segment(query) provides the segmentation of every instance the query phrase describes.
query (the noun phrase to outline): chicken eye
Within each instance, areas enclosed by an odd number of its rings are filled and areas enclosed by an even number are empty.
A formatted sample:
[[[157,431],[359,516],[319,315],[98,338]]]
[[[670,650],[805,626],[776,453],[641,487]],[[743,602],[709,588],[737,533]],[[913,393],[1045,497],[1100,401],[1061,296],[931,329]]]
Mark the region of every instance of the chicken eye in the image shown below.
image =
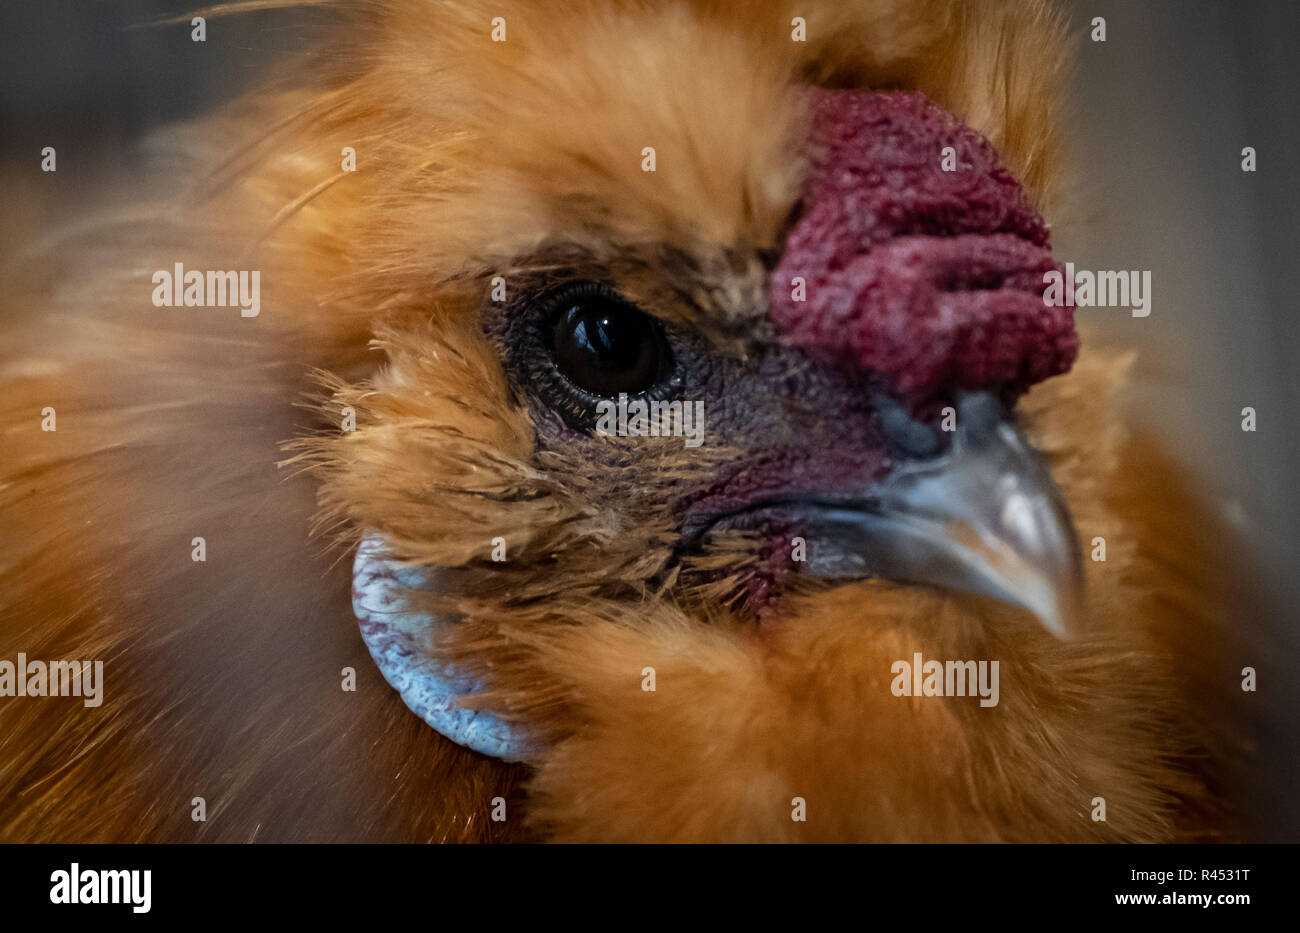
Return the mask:
[[[621,393],[634,394],[644,392],[661,380],[665,370],[667,350],[661,330],[654,319],[632,306],[608,296],[595,295],[581,297],[565,302],[555,320],[551,336],[551,354],[557,369],[573,385],[593,395],[613,398]]]

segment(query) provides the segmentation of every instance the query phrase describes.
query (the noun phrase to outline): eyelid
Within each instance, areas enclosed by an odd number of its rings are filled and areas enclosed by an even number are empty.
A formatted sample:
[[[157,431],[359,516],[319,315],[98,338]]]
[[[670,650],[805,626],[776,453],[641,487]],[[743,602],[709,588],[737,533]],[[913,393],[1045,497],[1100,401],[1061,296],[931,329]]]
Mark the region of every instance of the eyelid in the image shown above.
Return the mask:
[[[581,298],[600,297],[645,313],[634,304],[626,299],[613,287],[605,283],[593,280],[579,280],[562,285],[543,294],[538,300],[538,305],[542,311],[543,326],[549,326],[576,301]]]
[[[573,280],[547,290],[541,295],[539,302],[553,304],[561,304],[577,298],[598,296],[620,301],[625,301],[617,290],[607,283],[596,280]]]
[[[565,313],[577,299],[597,297],[606,299],[631,311],[644,315],[654,323],[665,346],[671,348],[669,330],[660,318],[622,295],[614,286],[600,280],[578,280],[565,283],[544,293],[534,303],[539,312],[535,316],[536,325],[549,348],[551,337],[551,331],[561,314]]]

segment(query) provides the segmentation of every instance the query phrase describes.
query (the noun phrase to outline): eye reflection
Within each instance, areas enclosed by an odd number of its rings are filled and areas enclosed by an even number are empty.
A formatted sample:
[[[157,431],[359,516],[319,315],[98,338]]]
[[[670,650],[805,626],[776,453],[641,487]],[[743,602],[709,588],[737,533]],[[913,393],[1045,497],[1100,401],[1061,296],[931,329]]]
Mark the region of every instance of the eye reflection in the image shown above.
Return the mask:
[[[572,384],[594,395],[606,397],[642,392],[654,386],[663,372],[666,354],[662,336],[655,321],[643,312],[623,302],[604,296],[590,296],[569,302],[556,320],[552,335],[552,354],[557,369]]]

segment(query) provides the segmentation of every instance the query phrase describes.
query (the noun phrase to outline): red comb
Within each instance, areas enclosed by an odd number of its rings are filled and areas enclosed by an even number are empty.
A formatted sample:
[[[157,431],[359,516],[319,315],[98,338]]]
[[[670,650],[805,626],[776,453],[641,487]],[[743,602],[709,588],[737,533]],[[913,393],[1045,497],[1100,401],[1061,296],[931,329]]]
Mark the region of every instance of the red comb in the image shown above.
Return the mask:
[[[999,388],[1014,395],[1047,377],[1068,371],[1079,349],[1071,308],[1045,305],[1043,273],[1061,268],[1051,258],[1048,229],[1013,176],[1001,165],[987,140],[917,92],[812,91],[811,169],[799,218],[771,280],[771,316],[784,338],[840,365],[881,376],[896,392],[917,399],[956,389]],[[805,280],[804,300],[798,300],[796,276]],[[942,170],[946,146],[949,160],[955,171]]]

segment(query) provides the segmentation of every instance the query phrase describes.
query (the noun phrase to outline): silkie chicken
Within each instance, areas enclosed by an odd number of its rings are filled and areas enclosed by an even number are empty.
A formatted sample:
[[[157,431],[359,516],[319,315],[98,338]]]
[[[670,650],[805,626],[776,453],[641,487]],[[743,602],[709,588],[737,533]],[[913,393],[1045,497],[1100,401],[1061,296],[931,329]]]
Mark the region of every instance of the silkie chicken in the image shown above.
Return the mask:
[[[1221,627],[1224,571],[1189,542],[1201,516],[1173,466],[1118,415],[1132,354],[1080,346],[1072,308],[1045,304],[1049,224],[1065,173],[1058,101],[1069,44],[1060,16],[1040,2],[372,1],[352,5],[335,54],[214,115],[151,137],[153,206],[133,205],[73,231],[9,273],[4,354],[0,657],[103,659],[103,705],[18,696],[0,700],[0,839],[84,841],[1155,841],[1232,839],[1238,834],[1227,698],[1240,665]],[[159,270],[258,270],[261,311],[151,303]],[[997,681],[951,696],[952,669],[994,671]]]

